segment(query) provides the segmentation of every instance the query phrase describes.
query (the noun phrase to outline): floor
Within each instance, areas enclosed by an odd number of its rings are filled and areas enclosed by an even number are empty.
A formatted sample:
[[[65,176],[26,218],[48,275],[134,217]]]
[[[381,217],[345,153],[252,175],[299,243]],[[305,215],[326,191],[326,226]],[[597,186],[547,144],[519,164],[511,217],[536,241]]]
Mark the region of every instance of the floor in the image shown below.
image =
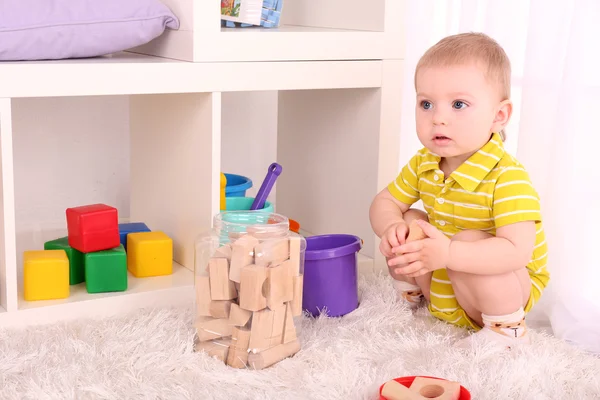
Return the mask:
[[[297,323],[302,349],[297,355],[262,371],[233,369],[206,355],[193,351],[192,307],[148,310],[106,320],[86,320],[27,329],[23,331],[0,329],[0,398],[7,399],[315,399],[378,399],[378,388],[388,380],[401,376],[422,375],[439,377],[457,381],[470,391],[474,399],[568,399],[579,400],[600,398],[600,358],[583,352],[553,337],[542,329],[532,329],[533,345],[517,351],[502,352],[488,346],[478,345],[469,350],[453,349],[450,344],[466,335],[464,331],[432,319],[423,308],[415,315],[396,299],[388,276],[382,275],[362,276],[359,283],[361,303],[358,309],[343,318],[298,318]]]

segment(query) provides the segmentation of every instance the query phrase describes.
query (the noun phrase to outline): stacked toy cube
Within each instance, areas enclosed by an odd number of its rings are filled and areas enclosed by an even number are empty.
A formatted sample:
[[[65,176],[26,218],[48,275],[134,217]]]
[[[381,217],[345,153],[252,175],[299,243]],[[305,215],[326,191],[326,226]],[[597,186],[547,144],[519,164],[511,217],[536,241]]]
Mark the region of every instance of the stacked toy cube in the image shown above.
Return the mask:
[[[134,277],[146,277],[172,274],[172,240],[163,232],[151,230],[143,223],[118,224],[118,212],[116,208],[103,204],[92,204],[66,209],[66,217],[68,236],[45,242],[43,250],[32,250],[24,252],[24,297],[26,301],[68,298],[71,286],[84,282],[88,293],[96,293],[125,291],[128,286],[128,270]]]

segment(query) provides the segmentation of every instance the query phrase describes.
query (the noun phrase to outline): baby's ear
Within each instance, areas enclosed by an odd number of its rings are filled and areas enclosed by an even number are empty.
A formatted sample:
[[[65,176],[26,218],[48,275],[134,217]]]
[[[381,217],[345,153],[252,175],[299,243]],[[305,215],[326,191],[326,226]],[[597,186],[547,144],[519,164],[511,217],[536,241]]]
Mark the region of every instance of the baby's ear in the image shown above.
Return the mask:
[[[513,106],[512,101],[508,99],[501,102],[498,107],[495,115],[492,128],[492,132],[499,132],[504,129],[507,125],[511,117],[512,113]]]

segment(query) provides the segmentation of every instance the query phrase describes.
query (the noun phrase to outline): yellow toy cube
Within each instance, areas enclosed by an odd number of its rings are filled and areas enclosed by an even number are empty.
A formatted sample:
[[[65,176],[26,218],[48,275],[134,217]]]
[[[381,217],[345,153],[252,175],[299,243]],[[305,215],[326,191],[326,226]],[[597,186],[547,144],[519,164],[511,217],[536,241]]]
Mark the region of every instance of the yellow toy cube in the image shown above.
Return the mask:
[[[132,275],[139,278],[155,276],[168,275],[172,273],[173,257],[173,244],[172,239],[163,232],[159,231],[153,231],[151,232],[141,232],[129,233],[127,236],[127,266]]]
[[[69,260],[65,250],[31,250],[24,252],[23,262],[24,288],[24,300],[29,301],[59,299],[67,298],[70,294],[69,281]]]

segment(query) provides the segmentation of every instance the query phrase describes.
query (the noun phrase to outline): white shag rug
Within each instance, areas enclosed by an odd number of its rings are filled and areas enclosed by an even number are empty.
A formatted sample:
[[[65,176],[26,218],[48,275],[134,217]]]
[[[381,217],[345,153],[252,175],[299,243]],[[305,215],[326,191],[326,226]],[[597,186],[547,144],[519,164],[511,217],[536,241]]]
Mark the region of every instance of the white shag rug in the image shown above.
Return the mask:
[[[311,399],[377,399],[379,386],[388,380],[399,376],[418,375],[436,376],[461,382],[471,393],[474,399],[580,400],[600,398],[600,358],[585,353],[559,340],[540,332],[532,332],[533,344],[526,349],[509,352],[500,352],[483,346],[467,351],[452,349],[449,344],[465,335],[464,331],[434,320],[422,309],[415,316],[396,299],[389,277],[381,276],[360,277],[361,306],[355,312],[341,319],[303,319],[299,329],[302,350],[295,356],[263,371],[239,370],[230,368],[204,354],[193,352],[192,308],[147,310],[119,318],[73,322],[57,325],[30,328],[24,331],[0,330],[0,399],[212,399]]]

